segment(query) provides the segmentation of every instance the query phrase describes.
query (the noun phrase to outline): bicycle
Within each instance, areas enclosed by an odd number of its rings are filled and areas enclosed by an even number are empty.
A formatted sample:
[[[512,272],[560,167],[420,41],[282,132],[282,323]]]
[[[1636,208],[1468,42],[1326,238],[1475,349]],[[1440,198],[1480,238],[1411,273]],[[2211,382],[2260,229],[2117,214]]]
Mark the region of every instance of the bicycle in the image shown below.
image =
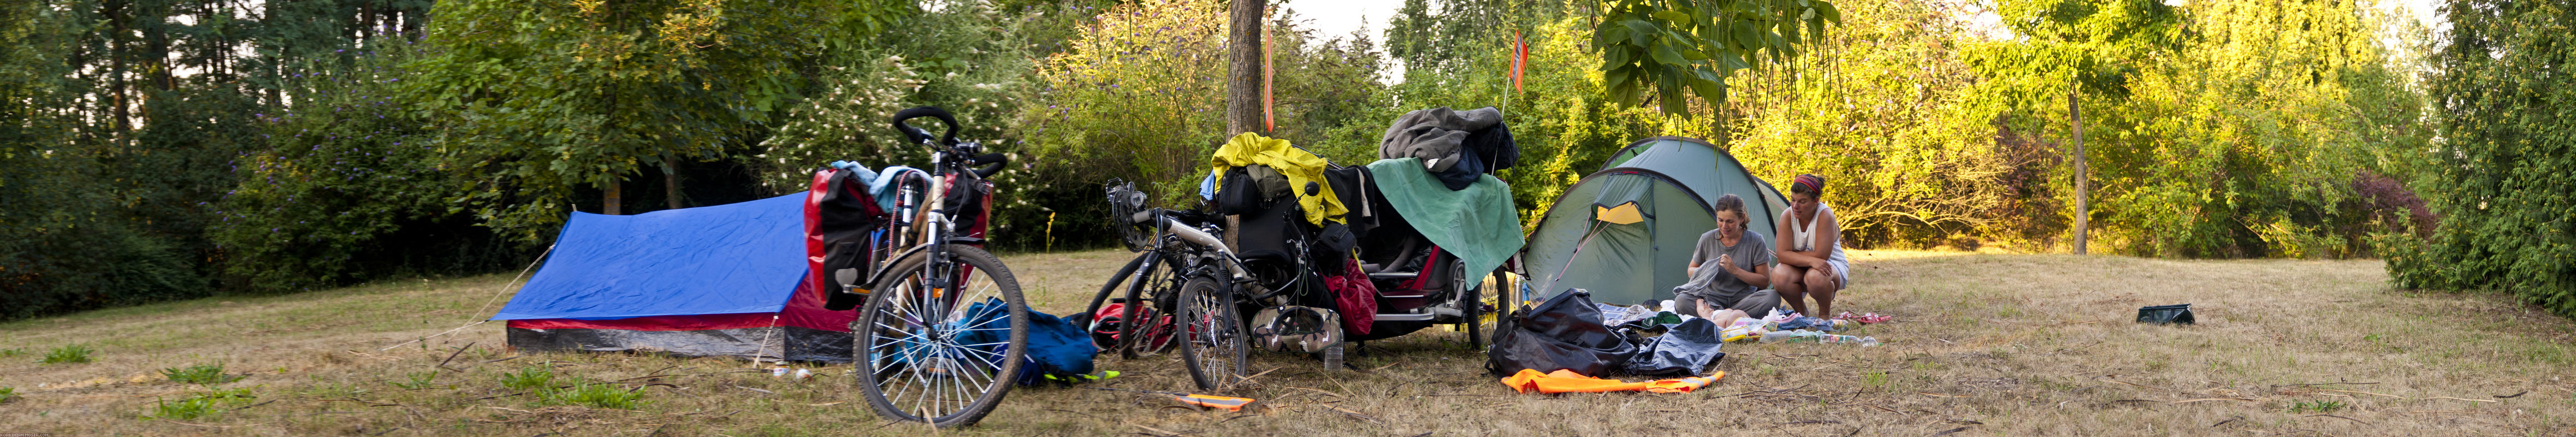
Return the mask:
[[[852,325],[856,381],[876,414],[894,420],[923,422],[942,427],[970,426],[989,414],[1016,382],[1025,359],[1029,311],[1015,278],[997,257],[983,249],[982,229],[990,217],[988,177],[1001,169],[1006,160],[999,154],[980,154],[980,144],[955,140],[959,124],[950,113],[935,107],[917,107],[896,112],[891,123],[909,141],[934,148],[931,171],[905,170],[880,178],[892,186],[889,209],[856,176],[818,172],[809,211],[824,211],[809,216],[809,248],[817,275],[835,282],[826,309],[843,310],[856,306],[861,313]],[[905,122],[926,116],[944,122],[947,131],[936,137]]]
[[[1106,189],[1114,217],[1124,221],[1121,239],[1140,255],[1118,270],[1089,302],[1086,314],[1097,314],[1112,292],[1126,285],[1123,311],[1094,318],[1118,317],[1120,329],[1104,349],[1117,349],[1125,357],[1174,348],[1201,390],[1222,390],[1242,377],[1254,339],[1272,350],[1319,353],[1327,368],[1341,368],[1343,353],[1339,317],[1332,310],[1301,305],[1321,286],[1299,283],[1312,275],[1280,272],[1305,272],[1306,247],[1303,241],[1285,241],[1286,255],[1272,258],[1245,259],[1218,237],[1225,229],[1216,216],[1207,213],[1143,207],[1146,198],[1130,184],[1113,180]],[[1167,328],[1172,338],[1167,342],[1157,342],[1158,337],[1138,334]],[[1174,317],[1167,323],[1155,317],[1165,313]],[[1247,324],[1247,311],[1258,321]]]

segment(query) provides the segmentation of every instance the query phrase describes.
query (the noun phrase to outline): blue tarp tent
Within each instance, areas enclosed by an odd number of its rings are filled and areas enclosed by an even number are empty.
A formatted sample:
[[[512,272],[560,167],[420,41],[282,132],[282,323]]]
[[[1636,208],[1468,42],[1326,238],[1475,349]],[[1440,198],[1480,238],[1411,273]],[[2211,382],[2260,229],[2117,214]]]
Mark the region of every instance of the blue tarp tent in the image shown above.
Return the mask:
[[[536,350],[646,351],[701,356],[721,355],[814,361],[847,361],[852,313],[821,310],[822,296],[802,285],[808,268],[804,238],[805,193],[747,202],[616,216],[576,212],[570,217],[545,263],[492,319],[509,321],[509,342],[514,347]]]

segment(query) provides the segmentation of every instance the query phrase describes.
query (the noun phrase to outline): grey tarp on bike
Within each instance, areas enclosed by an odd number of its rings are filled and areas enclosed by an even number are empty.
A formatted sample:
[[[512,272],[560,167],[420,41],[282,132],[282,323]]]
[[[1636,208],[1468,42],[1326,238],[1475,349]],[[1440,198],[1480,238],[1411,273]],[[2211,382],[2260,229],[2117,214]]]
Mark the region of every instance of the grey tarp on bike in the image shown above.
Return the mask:
[[[1366,166],[1381,194],[1403,219],[1431,242],[1461,260],[1467,272],[1488,272],[1499,266],[1522,247],[1522,234],[1509,188],[1505,183],[1489,175],[1478,175],[1478,181],[1464,189],[1452,191],[1433,178],[1419,158],[1382,159]],[[1469,281],[1471,288],[1479,281]]]
[[[1671,326],[1665,334],[1649,339],[1641,345],[1639,353],[1630,358],[1621,368],[1629,374],[1647,376],[1698,375],[1725,355],[1720,349],[1723,343],[1719,329],[1714,322],[1704,318],[1694,318]]]

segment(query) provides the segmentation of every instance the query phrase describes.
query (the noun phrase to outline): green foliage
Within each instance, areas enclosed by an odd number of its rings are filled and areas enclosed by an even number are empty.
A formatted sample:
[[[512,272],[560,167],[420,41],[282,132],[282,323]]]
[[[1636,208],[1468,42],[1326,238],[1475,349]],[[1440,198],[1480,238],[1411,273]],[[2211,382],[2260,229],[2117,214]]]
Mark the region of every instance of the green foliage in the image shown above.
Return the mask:
[[[47,364],[89,363],[93,360],[93,356],[97,351],[86,346],[74,344],[58,347],[48,352],[41,362]]]
[[[235,389],[211,389],[207,392],[194,394],[179,400],[156,399],[152,413],[142,417],[146,419],[191,420],[216,415],[240,405],[248,403],[256,398],[246,387]]]
[[[296,290],[337,285],[390,274],[402,267],[436,271],[472,270],[467,268],[436,269],[439,264],[492,268],[515,256],[490,253],[501,248],[489,233],[471,230],[472,218],[450,212],[449,199],[462,192],[456,177],[435,167],[441,157],[431,144],[437,130],[402,103],[411,96],[400,82],[412,75],[403,68],[415,49],[407,43],[395,43],[346,61],[299,66],[282,84],[300,91],[289,96],[291,104],[275,113],[251,113],[268,149],[242,155],[228,164],[240,182],[216,202],[217,218],[206,233],[226,254],[224,270],[254,290]],[[442,264],[423,259],[432,255],[449,257]]]
[[[427,55],[408,65],[415,102],[443,125],[436,144],[446,166],[471,187],[453,200],[475,213],[482,223],[523,241],[538,242],[568,214],[576,189],[611,190],[649,165],[669,173],[682,163],[722,158],[741,146],[800,92],[803,75],[828,42],[851,37],[849,19],[870,19],[835,1],[726,2],[713,0],[662,0],[635,2],[574,1],[568,6],[537,0],[465,0],[438,3],[426,33]]]
[[[1727,77],[1737,70],[1748,69],[1763,61],[1783,62],[1799,54],[1798,47],[1822,40],[1826,23],[1841,23],[1841,14],[1833,3],[1821,0],[1614,0],[1605,2],[1593,30],[1592,47],[1600,52],[1608,99],[1624,106],[1640,106],[1651,90],[1661,110],[1669,114],[1689,114],[1687,92],[1713,107],[1727,101]]]
[[[1735,126],[1732,154],[1759,178],[1783,185],[1797,174],[1816,174],[1827,178],[1826,200],[1835,208],[1846,244],[1867,247],[1951,245],[1974,249],[1974,237],[2014,235],[2045,224],[2031,216],[2057,214],[2047,196],[2027,196],[2018,183],[2032,182],[2027,164],[2047,157],[2048,151],[1998,134],[1996,119],[2009,109],[1979,95],[1990,83],[1961,60],[1967,47],[1956,39],[1970,30],[1966,19],[1929,3],[1846,1],[1847,14],[1843,36],[1813,43],[1814,54],[1738,77],[1739,91],[1727,108],[1742,115]]]
[[[2291,413],[2329,413],[2343,409],[2349,405],[2336,401],[2327,400],[2325,401],[2304,401],[2296,403],[2287,411]]]
[[[27,353],[23,348],[11,348],[9,349],[0,349],[0,357],[14,357],[26,355]]]
[[[2525,300],[2562,315],[2576,316],[2576,171],[2576,121],[2576,115],[2564,110],[2576,96],[2576,80],[2563,73],[2564,61],[2576,48],[2566,43],[2576,26],[2561,3],[2452,1],[2445,8],[2450,21],[2449,41],[2435,53],[2429,95],[2444,108],[2436,119],[2444,140],[2433,151],[2433,206],[2443,221],[2430,240],[2419,243],[2403,237],[2385,237],[2382,242],[2397,249],[2387,259],[2396,284],[2406,288],[2509,290]]]
[[[407,373],[407,381],[390,383],[390,384],[404,389],[417,390],[430,388],[437,385],[435,381],[439,372],[435,370],[412,372]]]
[[[161,371],[169,381],[174,382],[205,385],[215,385],[240,380],[244,376],[223,374],[224,367],[218,364],[202,364],[183,368],[166,368]]]
[[[635,409],[644,404],[641,393],[631,390],[618,388],[615,384],[597,384],[585,381],[567,388],[543,390],[540,394],[538,403],[550,405],[580,405],[598,408],[629,410]]]
[[[527,366],[516,372],[504,373],[499,381],[503,387],[515,390],[532,390],[543,389],[551,387],[555,376],[550,367],[541,365],[537,366]]]
[[[0,387],[0,405],[14,400],[20,396],[15,391],[14,387]]]

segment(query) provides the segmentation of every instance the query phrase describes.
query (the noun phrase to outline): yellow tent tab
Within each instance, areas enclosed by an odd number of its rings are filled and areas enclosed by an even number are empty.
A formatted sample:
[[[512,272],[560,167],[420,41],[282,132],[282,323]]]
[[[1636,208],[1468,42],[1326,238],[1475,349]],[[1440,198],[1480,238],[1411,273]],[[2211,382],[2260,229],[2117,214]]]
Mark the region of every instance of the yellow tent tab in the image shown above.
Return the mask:
[[[1637,204],[1633,201],[1623,203],[1617,206],[1607,208],[1596,206],[1595,218],[1598,220],[1622,225],[1640,223],[1644,219]]]

